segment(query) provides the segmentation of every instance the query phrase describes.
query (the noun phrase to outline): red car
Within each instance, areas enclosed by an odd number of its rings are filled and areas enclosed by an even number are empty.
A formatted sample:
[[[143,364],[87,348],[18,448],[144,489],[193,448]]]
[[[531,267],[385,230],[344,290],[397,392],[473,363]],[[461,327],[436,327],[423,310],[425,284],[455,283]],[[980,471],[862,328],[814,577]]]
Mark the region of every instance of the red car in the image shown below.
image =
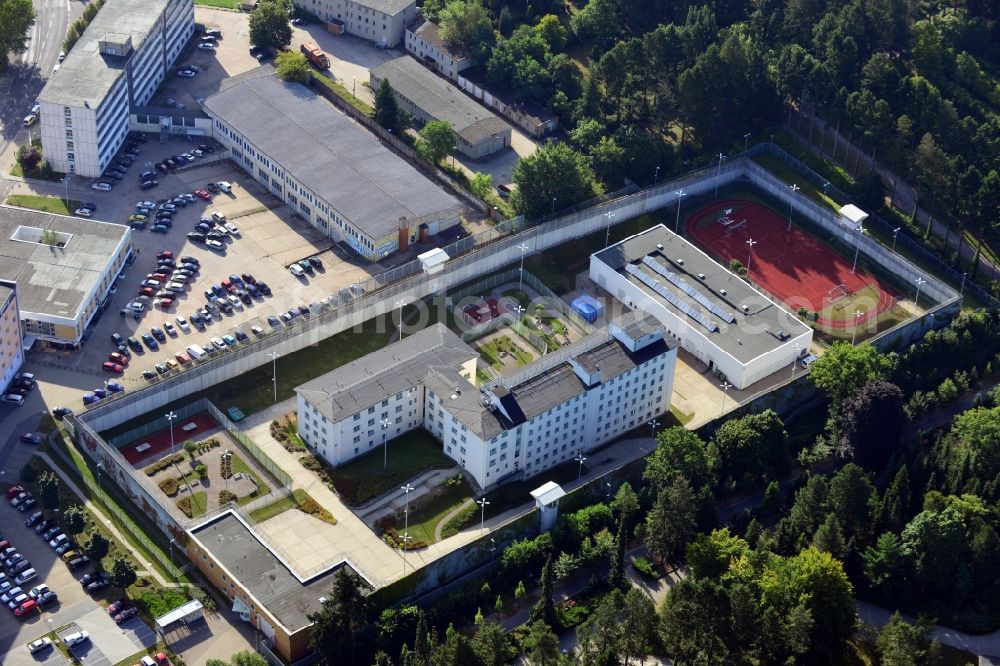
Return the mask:
[[[38,610],[37,601],[29,599],[20,604],[14,611],[15,617],[23,617]]]
[[[138,290],[138,295],[142,296],[146,296],[151,298],[154,297],[155,293],[153,289],[149,287],[143,287]]]
[[[122,365],[108,361],[101,364],[104,371],[115,373],[122,373],[124,369]]]
[[[173,299],[167,297],[163,297],[155,300],[155,305],[165,310],[170,309],[173,305]]]
[[[129,361],[128,357],[123,354],[119,352],[114,352],[109,355],[110,361],[123,366],[127,365]]]
[[[165,274],[157,273],[152,274],[148,274],[146,279],[152,281],[161,283],[165,281],[167,276]]]
[[[11,499],[16,496],[22,492],[24,492],[24,488],[20,485],[14,485],[7,489],[6,494],[6,499]]]
[[[203,189],[198,189],[193,192],[193,194],[204,201],[207,201],[211,199],[210,193]]]
[[[156,259],[173,258],[173,252],[164,250],[157,253],[156,255]]]
[[[119,625],[136,616],[138,612],[137,608],[131,607],[133,608],[127,608],[123,610],[118,614],[113,617],[114,621]]]

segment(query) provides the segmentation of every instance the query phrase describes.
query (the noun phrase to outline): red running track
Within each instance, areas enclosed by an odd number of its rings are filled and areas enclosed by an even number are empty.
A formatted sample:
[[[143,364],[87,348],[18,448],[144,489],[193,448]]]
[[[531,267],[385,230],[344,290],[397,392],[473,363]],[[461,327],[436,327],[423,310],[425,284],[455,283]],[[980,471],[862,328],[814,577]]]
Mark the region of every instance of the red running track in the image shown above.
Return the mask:
[[[752,281],[788,305],[794,311],[803,306],[814,312],[821,312],[830,305],[825,299],[837,285],[844,284],[850,294],[870,286],[878,290],[878,304],[858,319],[860,324],[890,309],[893,301],[892,294],[872,275],[864,271],[852,272],[850,263],[816,237],[793,225],[789,233],[787,220],[762,205],[747,200],[731,200],[711,204],[691,214],[686,224],[689,237],[718,257],[726,264],[734,257],[745,266],[750,258],[749,274]],[[729,208],[733,209],[729,217],[738,223],[745,219],[747,224],[727,234],[726,227],[715,221]],[[828,328],[846,328],[855,324],[847,319],[831,320],[821,317],[816,323]],[[698,222],[707,216],[713,217],[699,228]],[[747,240],[755,241],[750,257]]]
[[[171,445],[171,439],[170,428],[168,427],[129,444],[120,449],[121,453],[128,462],[135,467],[139,467],[140,463],[151,458],[158,458],[165,452],[169,452]],[[183,419],[177,419],[174,423],[174,439],[176,448],[179,449],[184,441],[195,438],[198,434],[218,428],[218,425],[207,412],[202,412]],[[140,452],[135,449],[144,444],[149,444],[151,447]],[[182,429],[190,424],[194,424],[194,428],[187,430]]]

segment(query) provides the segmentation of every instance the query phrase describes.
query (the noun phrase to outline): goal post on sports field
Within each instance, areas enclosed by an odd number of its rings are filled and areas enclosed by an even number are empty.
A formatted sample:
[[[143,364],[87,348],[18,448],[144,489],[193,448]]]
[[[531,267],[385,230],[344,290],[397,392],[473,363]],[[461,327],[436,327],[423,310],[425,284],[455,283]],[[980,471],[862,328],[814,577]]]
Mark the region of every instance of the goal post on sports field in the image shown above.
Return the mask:
[[[831,288],[824,297],[824,304],[826,307],[831,306],[837,302],[849,296],[849,292],[845,284],[841,283]]]

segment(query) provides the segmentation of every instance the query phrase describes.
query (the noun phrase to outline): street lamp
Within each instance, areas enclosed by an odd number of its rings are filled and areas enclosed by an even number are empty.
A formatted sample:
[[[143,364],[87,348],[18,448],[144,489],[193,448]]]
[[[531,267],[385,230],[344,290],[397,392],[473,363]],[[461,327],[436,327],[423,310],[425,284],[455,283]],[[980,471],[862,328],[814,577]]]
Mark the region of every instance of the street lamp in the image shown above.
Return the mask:
[[[716,183],[715,194],[715,198],[717,198],[719,186],[719,184],[721,177],[721,168],[722,162],[726,156],[720,152],[718,156],[719,158]]]
[[[791,372],[791,377],[794,378],[795,374],[796,365],[798,360],[801,355],[803,348],[801,344],[797,343],[794,346],[796,353],[794,359],[793,357]]]
[[[551,205],[552,203],[551,209],[551,213],[555,214],[554,213],[554,210],[556,202],[557,197],[553,196],[551,200]]]
[[[853,264],[852,269],[852,273],[856,273],[856,267],[859,255],[860,245],[860,238],[863,232],[863,225],[859,225],[855,228],[858,233],[856,241],[856,250]]]
[[[659,420],[653,419],[647,424],[651,426],[652,433],[652,437],[655,441],[657,427],[660,425]]]
[[[893,230],[892,235],[893,238],[891,250],[892,251],[894,252],[897,238],[898,234],[901,229],[901,227],[897,227]]]
[[[748,239],[746,242],[749,248],[748,251],[748,260],[746,270],[746,275],[748,282],[750,279],[750,269],[752,257],[752,247],[759,242],[752,239]]]
[[[518,248],[521,252],[521,256],[519,272],[519,291],[523,291],[523,266],[524,258],[525,254],[529,248],[526,243],[523,243],[518,246]]]
[[[608,211],[606,214],[608,220],[606,230],[606,238],[605,247],[609,247],[609,242],[610,228],[612,220],[614,216],[614,212]]]
[[[475,502],[480,505],[481,509],[481,530],[484,529],[485,507],[491,503],[484,496],[480,499]]]
[[[356,96],[356,77],[352,76],[353,83],[352,88],[352,96]]]
[[[173,548],[175,544],[175,540],[171,538],[169,542],[170,552],[171,574],[174,575],[175,568],[173,556]]]
[[[276,358],[280,356],[276,351],[273,351],[268,354],[272,360],[272,379],[274,395],[274,403],[278,402],[277,401],[277,394],[276,371]]]
[[[654,186],[657,184],[658,180],[658,175],[660,170],[660,166],[658,165],[657,165],[655,170],[654,179]]]
[[[395,302],[394,305],[399,311],[398,317],[399,341],[403,340],[402,339],[403,331],[402,312],[402,308],[406,304],[404,300],[400,299]]]
[[[675,224],[675,234],[679,234],[679,218],[681,210],[681,205],[682,199],[686,194],[683,189],[682,189],[675,192],[678,198],[677,201],[677,210]]]
[[[721,414],[724,415],[725,409],[726,398],[728,394],[728,390],[733,386],[727,381],[726,381],[719,385],[724,391],[722,403],[722,409]]]
[[[99,462],[96,467],[97,475],[97,483],[101,497],[103,503],[103,489],[101,485],[101,473],[103,469],[103,463]]]
[[[919,297],[921,286],[927,281],[919,277],[915,279],[916,287],[915,306],[919,308]]]
[[[173,422],[177,417],[176,412],[170,411],[166,416],[170,425],[171,445],[171,455],[175,454],[174,453],[174,437]]]
[[[745,142],[744,147],[744,154],[748,149],[748,142],[751,135],[750,131],[744,135]]]
[[[605,482],[605,484],[607,488],[606,498],[610,498],[610,497],[612,490],[612,484],[609,482]]]
[[[789,214],[788,223],[788,232],[790,232],[792,224],[792,218],[794,199],[795,193],[801,188],[796,184],[791,184],[792,196],[790,200]]]
[[[65,196],[65,206],[68,211],[70,207],[68,195],[68,185],[69,181],[72,176],[71,174],[66,174],[63,179],[64,188]]]
[[[408,493],[416,489],[408,483],[400,488],[405,492],[404,526],[404,533],[408,533]]]
[[[387,469],[387,434],[389,423],[388,417],[381,420],[381,425],[383,437],[384,461],[384,470]]]
[[[858,326],[859,319],[863,312],[857,309],[854,313],[854,328],[852,336],[852,347],[856,341],[856,337]]]
[[[490,549],[491,555],[491,565],[493,564],[495,560],[495,556],[496,544],[495,539],[491,537],[490,539],[491,545]]]
[[[578,481],[582,476],[582,466],[584,462],[588,459],[583,455],[581,450],[574,459],[579,464],[578,473]]]

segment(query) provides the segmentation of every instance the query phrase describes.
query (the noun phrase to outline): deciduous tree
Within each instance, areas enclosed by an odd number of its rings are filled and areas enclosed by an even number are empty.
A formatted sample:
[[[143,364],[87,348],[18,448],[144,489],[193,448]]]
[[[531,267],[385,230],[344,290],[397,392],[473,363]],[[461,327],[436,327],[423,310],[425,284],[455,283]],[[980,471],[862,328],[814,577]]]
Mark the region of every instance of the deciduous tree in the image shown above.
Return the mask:
[[[687,479],[681,476],[676,476],[664,487],[659,492],[652,508],[647,515],[645,530],[645,541],[651,555],[660,560],[670,558],[681,553],[694,533],[695,525],[695,496]]]
[[[114,559],[109,575],[111,584],[127,593],[127,589],[136,582],[137,578],[135,569],[127,558],[119,556]]]
[[[562,142],[545,144],[531,155],[520,159],[513,169],[512,176],[517,188],[512,197],[515,207],[530,219],[535,219],[556,210],[579,203],[595,196],[599,191],[592,172],[584,157]]]
[[[250,14],[249,23],[249,38],[252,45],[262,48],[268,48],[277,50],[286,48],[291,43],[292,33],[288,14],[282,4],[273,0],[261,0],[255,10]]]
[[[423,157],[433,164],[437,164],[456,148],[456,135],[450,124],[444,120],[435,120],[427,123],[419,132],[420,138],[417,145],[417,149]]]
[[[277,75],[285,81],[291,81],[301,83],[308,83],[311,73],[311,71],[308,60],[300,53],[292,51],[285,51],[278,54],[275,60]]]

